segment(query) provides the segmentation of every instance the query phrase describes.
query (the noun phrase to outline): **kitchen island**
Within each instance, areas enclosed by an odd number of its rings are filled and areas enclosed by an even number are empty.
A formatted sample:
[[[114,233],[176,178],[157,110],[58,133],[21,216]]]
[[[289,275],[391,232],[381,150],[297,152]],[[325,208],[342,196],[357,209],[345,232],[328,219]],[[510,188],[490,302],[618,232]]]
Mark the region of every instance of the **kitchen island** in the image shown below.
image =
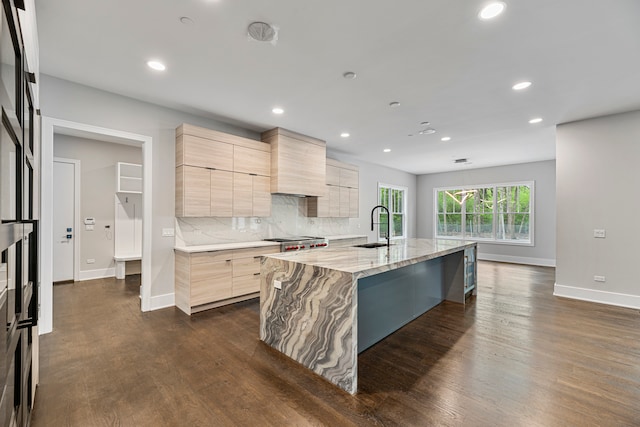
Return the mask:
[[[394,242],[390,247],[365,248],[359,247],[335,248],[268,255],[262,259],[260,293],[260,340],[295,360],[351,394],[357,393],[357,357],[359,353],[435,306],[444,300],[465,304],[465,294],[476,292],[476,243],[450,240],[408,239]]]

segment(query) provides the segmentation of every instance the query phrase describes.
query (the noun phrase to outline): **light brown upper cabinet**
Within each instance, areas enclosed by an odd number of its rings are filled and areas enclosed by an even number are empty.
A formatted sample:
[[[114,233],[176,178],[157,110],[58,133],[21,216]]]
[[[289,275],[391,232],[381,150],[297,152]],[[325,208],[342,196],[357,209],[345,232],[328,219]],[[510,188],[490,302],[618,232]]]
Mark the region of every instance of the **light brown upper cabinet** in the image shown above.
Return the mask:
[[[357,166],[344,163],[331,159],[326,159],[326,191],[327,195],[322,197],[311,197],[306,199],[307,203],[307,215],[310,217],[359,217],[359,170]]]
[[[324,141],[280,128],[275,128],[262,134],[262,141],[271,143],[271,193],[313,196],[324,196],[326,192],[325,184],[326,168],[326,145]]]
[[[266,143],[195,126],[184,124],[176,128],[176,217],[231,217],[270,216],[271,212],[270,177],[271,163],[271,146]]]

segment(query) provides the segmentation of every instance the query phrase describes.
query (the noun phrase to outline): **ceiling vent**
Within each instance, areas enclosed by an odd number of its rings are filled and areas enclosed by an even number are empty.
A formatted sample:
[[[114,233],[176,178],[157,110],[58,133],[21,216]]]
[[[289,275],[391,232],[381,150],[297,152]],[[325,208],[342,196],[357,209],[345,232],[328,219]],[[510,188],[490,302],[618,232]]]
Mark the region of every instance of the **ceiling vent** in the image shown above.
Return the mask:
[[[276,29],[269,24],[262,22],[256,22],[251,23],[248,27],[248,34],[251,39],[262,42],[272,42],[276,37]]]
[[[463,164],[468,162],[468,159],[466,158],[458,158],[460,159],[455,159],[454,162],[456,164]]]

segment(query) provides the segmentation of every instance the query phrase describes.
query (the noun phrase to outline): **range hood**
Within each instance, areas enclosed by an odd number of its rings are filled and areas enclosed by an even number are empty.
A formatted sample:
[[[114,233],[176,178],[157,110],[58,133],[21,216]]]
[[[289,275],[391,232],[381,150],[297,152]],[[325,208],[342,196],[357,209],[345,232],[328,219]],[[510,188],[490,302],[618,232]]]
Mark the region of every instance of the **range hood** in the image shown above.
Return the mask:
[[[261,134],[262,141],[271,144],[271,193],[289,195],[301,197],[310,196],[326,196],[326,142],[318,139],[280,128],[275,128]]]

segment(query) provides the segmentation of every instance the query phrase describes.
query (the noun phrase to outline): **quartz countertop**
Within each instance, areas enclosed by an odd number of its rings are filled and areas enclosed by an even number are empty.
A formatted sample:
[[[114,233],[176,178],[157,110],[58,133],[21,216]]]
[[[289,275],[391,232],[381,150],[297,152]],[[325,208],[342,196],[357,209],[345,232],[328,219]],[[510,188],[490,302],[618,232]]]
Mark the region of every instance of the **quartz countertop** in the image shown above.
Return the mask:
[[[249,242],[237,242],[218,244],[203,245],[183,246],[175,246],[173,250],[186,253],[192,253],[216,251],[261,247],[272,247],[281,245],[277,242],[263,241],[251,241]]]
[[[326,236],[325,238],[330,241],[333,240],[353,239],[358,238],[367,238],[367,236],[365,235],[336,235],[332,236]]]
[[[390,247],[366,248],[351,247],[335,248],[287,253],[269,254],[267,257],[335,270],[353,274],[358,277],[365,277],[447,255],[476,245],[476,242],[470,242],[454,240],[406,239],[393,241]]]

